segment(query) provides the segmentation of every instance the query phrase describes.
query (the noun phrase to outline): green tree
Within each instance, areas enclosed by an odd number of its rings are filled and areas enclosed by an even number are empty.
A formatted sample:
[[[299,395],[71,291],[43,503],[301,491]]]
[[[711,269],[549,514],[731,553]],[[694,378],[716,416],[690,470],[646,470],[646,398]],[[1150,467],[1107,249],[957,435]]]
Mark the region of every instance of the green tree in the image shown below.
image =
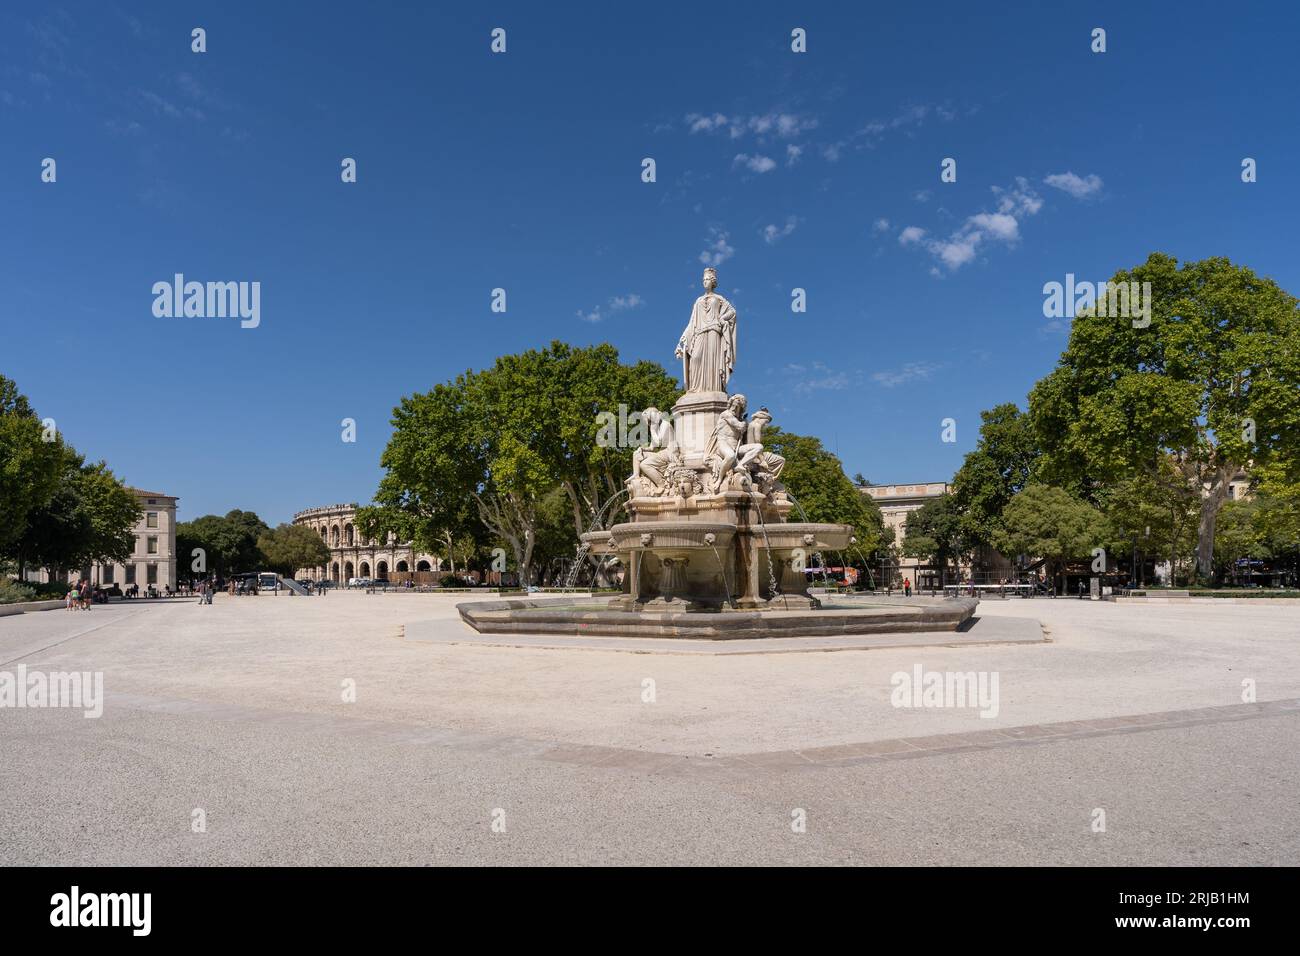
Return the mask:
[[[584,533],[613,496],[620,494],[631,471],[634,447],[645,443],[647,426],[640,419],[645,408],[654,407],[668,414],[679,394],[678,380],[657,363],[641,361],[629,366],[620,363],[617,350],[607,343],[580,350],[554,341],[536,372],[551,383],[558,440],[556,447],[557,472],[572,509],[575,534]],[[627,428],[613,430],[619,441],[600,440],[610,434],[609,422],[621,422],[626,412]],[[610,514],[606,513],[602,523],[608,526]],[[527,388],[530,375],[519,383]]]
[[[134,529],[142,514],[137,497],[118,480],[103,461],[89,465],[69,446],[61,445],[62,463],[60,479],[52,496],[42,505],[28,512],[23,532],[15,545],[22,563],[28,562],[47,568],[53,576],[62,571],[80,568],[92,562],[124,561],[133,551],[135,539]]]
[[[1271,556],[1276,567],[1291,568],[1294,583],[1300,584],[1300,482],[1291,483],[1277,480],[1266,471],[1261,474],[1258,484],[1257,506],[1253,514],[1256,536]]]
[[[46,441],[42,423],[14,382],[0,375],[0,556],[17,557],[16,544],[26,529],[29,515],[49,502],[65,476],[65,450],[61,440]]]
[[[1104,546],[1108,530],[1103,516],[1097,508],[1060,488],[1043,485],[1029,485],[1012,498],[1002,513],[1002,528],[995,537],[995,545],[1004,554],[1046,559],[1049,575],[1055,580],[1060,566],[1065,561],[1091,558],[1094,549]]]
[[[1173,462],[1166,459],[1157,469],[1135,472],[1104,489],[1099,495],[1099,505],[1106,519],[1106,548],[1114,554],[1138,552],[1166,557],[1175,573],[1180,559],[1194,547],[1201,498]]]
[[[538,514],[537,543],[534,552],[534,564],[541,571],[539,578],[544,582],[555,583],[556,576],[574,560],[577,540],[575,536],[570,496],[564,487],[557,485],[539,501]],[[595,563],[593,578],[601,577],[606,561],[592,557]]]
[[[292,576],[299,568],[315,568],[326,564],[330,555],[329,548],[316,532],[307,526],[283,523],[260,534],[257,544],[261,557],[261,566],[285,576]]]
[[[1037,453],[1035,438],[1029,419],[1014,403],[1004,403],[981,413],[980,437],[975,449],[967,454],[953,481],[953,504],[960,516],[963,535],[972,546],[990,546],[1002,528],[1001,516],[1007,504],[1028,483]]]
[[[884,526],[880,510],[874,500],[864,493],[848,478],[838,457],[824,448],[819,438],[786,432],[775,426],[768,426],[763,435],[765,449],[785,457],[786,463],[781,475],[781,482],[803,510],[792,515],[792,520],[803,520],[805,513],[808,521],[852,524],[857,541],[854,547],[861,556],[873,554],[881,544]],[[854,550],[850,549],[847,560],[855,560]]]
[[[902,546],[903,555],[929,560],[938,567],[946,581],[949,564],[955,567],[971,552],[971,546],[963,527],[962,516],[958,509],[953,495],[946,494],[929,501],[907,515]]]
[[[207,515],[177,525],[177,545],[178,561],[189,561],[195,548],[203,549],[207,571],[221,576],[260,570],[262,556],[258,546],[259,539],[270,529],[255,513],[236,509],[223,516]]]
[[[603,416],[652,405],[670,408],[677,383],[655,363],[621,366],[617,351],[606,343],[583,350],[555,341],[547,348],[499,358],[491,369],[467,373],[428,392],[403,398],[393,415],[394,432],[380,462],[387,471],[375,496],[375,511],[367,511],[363,518],[377,527],[399,528],[427,546],[464,537],[500,541],[509,551],[523,581],[531,581],[534,555],[544,518],[539,509],[553,489],[562,488],[570,503],[575,539],[619,490],[630,471],[633,441],[599,442]]]
[[[1300,323],[1296,299],[1271,281],[1219,257],[1180,265],[1170,256],[1153,253],[1143,265],[1115,274],[1114,283],[1150,283],[1150,320],[1100,316],[1095,309],[1074,319],[1068,345],[1054,371],[1035,386],[1030,396],[1030,415],[1041,452],[1034,477],[1096,501],[1104,487],[1140,470],[1155,473],[1172,458],[1186,483],[1204,493],[1199,511],[1196,552],[1197,573],[1204,579],[1212,576],[1215,526],[1231,482],[1243,468],[1276,465],[1293,477],[1300,467]]]
[[[1214,541],[1217,578],[1238,578],[1238,561],[1249,558],[1260,559],[1272,557],[1266,539],[1261,535],[1257,516],[1262,506],[1262,502],[1247,500],[1230,500],[1221,508]]]

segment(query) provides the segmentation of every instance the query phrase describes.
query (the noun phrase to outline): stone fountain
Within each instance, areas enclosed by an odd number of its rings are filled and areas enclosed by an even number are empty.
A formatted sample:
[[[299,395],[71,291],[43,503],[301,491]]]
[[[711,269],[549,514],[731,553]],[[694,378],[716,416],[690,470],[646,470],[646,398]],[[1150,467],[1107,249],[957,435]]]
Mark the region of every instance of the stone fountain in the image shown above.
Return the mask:
[[[549,632],[721,638],[955,629],[973,613],[976,602],[966,599],[937,601],[880,599],[872,606],[825,607],[811,593],[803,570],[812,553],[846,550],[852,535],[851,524],[789,522],[794,503],[779,480],[786,461],[763,446],[763,430],[773,420],[765,406],[749,415],[747,397],[726,391],[736,361],[737,313],[729,301],[716,292],[717,273],[710,267],[674,354],[682,360],[686,390],[668,415],[652,407],[642,413],[650,441],[634,451],[632,474],[627,480],[629,521],[583,535],[583,545],[594,555],[616,555],[624,570],[622,594],[599,604],[574,605],[572,601],[520,600],[460,604],[461,617],[481,632]]]

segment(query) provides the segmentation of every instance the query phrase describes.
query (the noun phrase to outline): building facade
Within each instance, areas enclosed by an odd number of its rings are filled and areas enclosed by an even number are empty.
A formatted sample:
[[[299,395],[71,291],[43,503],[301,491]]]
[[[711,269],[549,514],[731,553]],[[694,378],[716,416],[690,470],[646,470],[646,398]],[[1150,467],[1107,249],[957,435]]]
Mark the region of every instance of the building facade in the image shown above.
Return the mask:
[[[859,490],[873,499],[880,509],[885,527],[893,529],[895,536],[894,544],[898,556],[892,567],[882,568],[883,575],[892,586],[899,586],[905,577],[919,588],[923,575],[929,576],[933,574],[932,566],[923,559],[902,556],[902,545],[906,535],[906,524],[908,516],[928,502],[949,493],[951,487],[946,481],[908,484],[866,485]]]
[[[319,535],[330,550],[329,562],[322,567],[298,569],[295,576],[301,580],[329,580],[344,586],[350,578],[369,578],[399,582],[410,579],[418,583],[433,583],[443,569],[443,562],[438,556],[417,550],[410,542],[397,542],[393,534],[384,543],[362,536],[356,525],[357,502],[313,508],[295,513],[292,523],[309,527]]]
[[[928,483],[887,485],[864,485],[860,490],[872,498],[880,508],[885,526],[895,530],[895,543],[901,546],[906,533],[906,521],[909,514],[921,507],[929,501],[949,493],[951,488],[947,482],[932,482]]]
[[[87,580],[96,585],[116,585],[123,591],[137,584],[141,592],[175,590],[177,586],[176,521],[177,498],[158,492],[128,488],[138,499],[142,514],[134,530],[133,550],[124,562],[95,562],[80,569],[70,570],[64,576],[68,581]],[[28,581],[47,583],[51,579],[45,570],[35,570],[25,575]]]

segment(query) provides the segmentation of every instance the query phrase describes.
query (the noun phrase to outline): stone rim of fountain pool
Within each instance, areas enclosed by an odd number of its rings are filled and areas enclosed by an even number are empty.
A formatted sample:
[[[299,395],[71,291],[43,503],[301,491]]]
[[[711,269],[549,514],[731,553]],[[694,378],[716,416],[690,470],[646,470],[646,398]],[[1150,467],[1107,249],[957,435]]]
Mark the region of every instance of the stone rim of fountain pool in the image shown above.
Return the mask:
[[[576,602],[573,597],[519,598],[457,604],[463,621],[480,633],[592,635],[614,637],[653,637],[673,639],[720,640],[958,631],[974,614],[979,602],[975,598],[881,597],[866,595],[808,610],[736,610],[707,612],[669,609],[626,610],[617,608],[618,597],[594,597]]]

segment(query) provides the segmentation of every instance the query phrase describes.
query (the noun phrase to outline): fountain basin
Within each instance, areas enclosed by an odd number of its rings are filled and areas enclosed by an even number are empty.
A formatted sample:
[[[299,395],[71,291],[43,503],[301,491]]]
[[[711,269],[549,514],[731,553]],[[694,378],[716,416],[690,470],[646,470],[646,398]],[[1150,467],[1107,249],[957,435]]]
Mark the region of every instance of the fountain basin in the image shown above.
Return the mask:
[[[470,602],[456,605],[463,621],[480,634],[552,634],[708,640],[723,640],[956,631],[972,617],[979,603],[975,598],[892,598],[869,596],[809,610],[703,612],[665,609],[621,609],[617,599],[590,599],[576,604],[571,598],[527,599]]]
[[[657,554],[670,555],[702,549],[716,549],[723,551],[730,547],[737,531],[737,525],[721,522],[679,520],[675,521],[632,522],[615,525],[609,532],[611,550],[617,552],[650,551]]]
[[[801,549],[809,552],[818,551],[844,551],[848,546],[854,530],[851,525],[823,523],[774,523],[766,526],[766,540],[760,535],[760,546],[769,548],[775,552],[790,552]]]
[[[615,552],[611,539],[611,533],[605,530],[583,533],[580,537],[581,541],[588,546],[588,553],[597,556],[605,556]]]

